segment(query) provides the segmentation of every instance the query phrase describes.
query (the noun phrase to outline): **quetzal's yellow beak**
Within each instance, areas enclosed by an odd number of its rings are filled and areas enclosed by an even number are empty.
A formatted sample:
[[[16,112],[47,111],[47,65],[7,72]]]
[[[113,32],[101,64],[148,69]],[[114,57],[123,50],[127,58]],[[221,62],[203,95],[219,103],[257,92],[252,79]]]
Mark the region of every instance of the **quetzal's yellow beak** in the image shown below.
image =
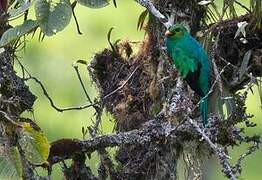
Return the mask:
[[[168,29],[165,33],[166,38],[167,37],[172,35],[172,34]]]

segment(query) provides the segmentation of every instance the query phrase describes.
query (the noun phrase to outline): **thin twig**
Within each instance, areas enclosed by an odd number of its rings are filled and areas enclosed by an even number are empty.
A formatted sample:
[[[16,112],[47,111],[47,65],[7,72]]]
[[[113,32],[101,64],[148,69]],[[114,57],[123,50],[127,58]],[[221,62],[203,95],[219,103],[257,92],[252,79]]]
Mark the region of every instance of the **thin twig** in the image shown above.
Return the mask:
[[[249,155],[256,151],[259,147],[259,143],[261,142],[258,142],[254,140],[253,139],[254,144],[250,147],[248,149],[245,153],[240,156],[236,163],[232,168],[236,174],[236,172],[240,172],[241,170],[241,164],[244,159]]]
[[[78,34],[82,35],[84,33],[81,32],[79,24],[76,16],[75,13],[74,9],[75,9],[77,2],[78,1],[74,1],[71,6],[72,10],[72,12],[77,28],[77,30]]]
[[[1,115],[3,115],[6,120],[7,120],[12,124],[19,127],[23,127],[23,126],[14,120],[5,112],[1,110],[0,111]]]
[[[106,167],[106,170],[108,171],[108,175],[109,173],[111,179],[115,179],[116,175],[114,168],[114,165],[108,153],[105,148],[100,148],[102,149],[97,149],[97,151],[100,156],[101,165]],[[100,123],[101,125],[102,117],[101,119],[102,113],[102,108],[101,106],[93,105],[95,112],[96,121],[95,121],[93,126],[89,126],[88,129],[90,134],[92,138],[95,138],[97,135],[99,128]],[[79,71],[78,67],[78,63],[82,64],[87,65],[87,62],[83,60],[79,60],[75,62],[72,65],[76,72],[82,88],[90,104],[94,104],[88,94],[80,74]]]
[[[102,108],[100,107],[94,107],[95,111],[96,111],[95,115],[96,117],[96,121],[95,121],[93,126],[89,127],[89,132],[92,138],[93,137],[97,136],[97,134],[99,127],[100,124],[102,119],[101,117],[102,115]]]
[[[111,92],[103,97],[103,99],[105,99],[109,97],[115,93],[123,88],[128,82],[132,77],[137,70],[139,66],[138,65],[128,77],[122,84],[121,86],[120,86],[116,89]]]
[[[47,91],[41,81],[39,80],[35,77],[31,77],[33,76],[30,77],[24,80],[33,80],[40,85],[41,88],[45,96],[46,96],[50,103],[52,107],[58,111],[59,112],[61,112],[73,110],[80,110],[92,107],[97,104],[99,103],[97,102],[93,104],[88,104],[80,106],[76,106],[63,108],[60,108],[55,105],[52,99],[49,95]]]
[[[250,8],[249,10],[246,6],[239,2],[235,0],[234,2],[244,9],[249,13],[251,14],[252,12],[251,13]]]
[[[216,84],[220,79],[221,75],[223,74],[225,70],[230,64],[231,63],[227,63],[216,77],[216,78],[209,91],[205,96],[201,98],[202,99],[207,98],[213,91]],[[196,104],[198,106],[201,102],[201,100]],[[192,110],[194,111],[196,107]]]
[[[99,104],[101,102],[98,102],[92,103],[92,101],[88,101],[91,103],[85,105],[77,106],[68,107],[62,108],[57,107],[47,91],[44,86],[42,82],[38,79],[30,74],[29,72],[20,61],[16,58],[15,58],[19,64],[21,68],[23,73],[25,72],[28,76],[28,77],[23,79],[26,81],[29,80],[33,80],[38,84],[39,84],[44,94],[50,102],[51,106],[59,112],[61,112],[73,110],[82,110],[88,108],[93,107]],[[25,74],[22,75],[25,76]],[[85,88],[84,89],[85,91]]]
[[[94,104],[93,103],[87,92],[87,91],[83,82],[80,74],[78,69],[78,65],[75,63],[74,62],[73,67],[75,70],[77,74],[77,76],[80,82],[82,88],[87,98],[87,100],[88,100],[90,104]]]
[[[110,174],[110,179],[115,179],[116,175],[116,173],[114,167],[113,161],[111,160],[110,156],[105,148],[99,148],[101,149],[97,149],[97,151],[100,156],[101,165],[106,167],[106,171],[107,169],[109,176]],[[89,127],[89,132],[92,138],[95,138],[97,135],[97,131],[98,133],[99,126],[102,120],[101,115],[102,117],[102,108],[100,107],[94,106],[94,108],[96,111],[95,116],[96,114],[96,119],[95,123],[93,127]]]

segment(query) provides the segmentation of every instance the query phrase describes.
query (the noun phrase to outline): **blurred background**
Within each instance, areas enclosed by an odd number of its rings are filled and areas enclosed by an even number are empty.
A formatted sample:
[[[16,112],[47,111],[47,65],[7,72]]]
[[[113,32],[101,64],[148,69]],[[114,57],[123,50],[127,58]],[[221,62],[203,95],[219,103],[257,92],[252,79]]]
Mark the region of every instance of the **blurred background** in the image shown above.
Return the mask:
[[[28,37],[25,52],[21,50],[18,54],[22,62],[32,75],[37,77],[44,85],[57,106],[62,107],[82,105],[86,103],[85,97],[72,65],[73,62],[79,59],[90,61],[92,57],[96,52],[100,51],[109,46],[107,42],[107,32],[111,27],[115,27],[112,34],[111,39],[115,40],[120,38],[134,41],[143,39],[144,35],[144,31],[137,31],[136,27],[139,14],[145,9],[132,0],[125,1],[117,1],[118,8],[115,8],[111,5],[101,9],[90,9],[83,7],[77,6],[75,10],[83,35],[77,34],[75,23],[72,18],[70,25],[63,31],[52,37],[46,37],[42,43],[37,40],[37,35],[33,38]],[[93,110],[72,111],[60,113],[55,110],[50,106],[49,102],[38,85],[32,82],[28,82],[31,91],[38,97],[34,105],[34,112],[28,112],[23,115],[28,116],[35,119],[48,138],[50,142],[63,138],[82,138],[81,128],[86,127],[92,124],[93,116]],[[243,163],[243,171],[241,175],[241,179],[253,180],[254,179],[259,179],[262,175],[259,164],[262,159],[262,151],[260,150],[247,158]],[[262,129],[262,111],[257,88],[253,87],[254,94],[249,93],[247,103],[248,112],[255,115],[253,119],[258,125],[247,133],[256,133],[261,135]],[[206,169],[207,179],[218,180],[227,179],[222,176],[220,165],[215,161],[210,160]],[[88,92],[94,98],[97,94],[96,88],[91,82],[85,67],[80,67]],[[109,133],[113,131],[114,119],[108,114],[104,113],[102,129],[104,133]],[[233,161],[239,154],[243,153],[246,147],[241,144],[240,148],[236,148],[232,150]],[[53,172],[53,179],[62,179],[61,167],[57,165]],[[95,169],[98,163],[97,155],[92,157],[88,162],[92,169]],[[17,72],[21,72],[17,64]],[[39,173],[43,173],[40,169]]]

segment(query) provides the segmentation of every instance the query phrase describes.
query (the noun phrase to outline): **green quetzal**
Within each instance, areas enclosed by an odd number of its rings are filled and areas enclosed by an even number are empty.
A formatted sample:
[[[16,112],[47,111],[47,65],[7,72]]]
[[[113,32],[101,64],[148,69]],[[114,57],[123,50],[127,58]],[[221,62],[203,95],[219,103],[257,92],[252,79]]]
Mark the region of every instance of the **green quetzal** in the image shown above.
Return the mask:
[[[167,47],[167,51],[173,63],[176,67],[182,77],[188,84],[201,98],[200,105],[200,109],[204,125],[208,124],[207,123],[208,117],[208,108],[207,93],[209,92],[210,84],[210,65],[207,54],[198,41],[191,36],[185,27],[181,24],[175,24],[168,29],[165,34],[166,37],[165,42]]]

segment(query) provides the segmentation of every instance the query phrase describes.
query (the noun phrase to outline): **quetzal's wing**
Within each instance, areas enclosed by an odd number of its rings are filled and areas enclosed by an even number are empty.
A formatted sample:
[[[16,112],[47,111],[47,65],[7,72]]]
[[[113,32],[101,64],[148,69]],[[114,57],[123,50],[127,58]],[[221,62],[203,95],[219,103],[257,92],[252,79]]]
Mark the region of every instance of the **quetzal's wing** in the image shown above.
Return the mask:
[[[205,93],[204,93],[199,85],[199,79],[201,67],[201,64],[197,58],[191,52],[190,56],[186,51],[181,48],[175,48],[172,54],[172,58],[175,65],[183,79],[185,79],[189,86],[199,95],[203,97]]]
[[[173,49],[171,56],[174,63],[176,67],[180,73],[182,77],[182,78],[186,78],[189,72],[195,72],[193,71],[197,70],[198,62],[197,64],[197,59],[191,56],[182,48],[177,47]]]

